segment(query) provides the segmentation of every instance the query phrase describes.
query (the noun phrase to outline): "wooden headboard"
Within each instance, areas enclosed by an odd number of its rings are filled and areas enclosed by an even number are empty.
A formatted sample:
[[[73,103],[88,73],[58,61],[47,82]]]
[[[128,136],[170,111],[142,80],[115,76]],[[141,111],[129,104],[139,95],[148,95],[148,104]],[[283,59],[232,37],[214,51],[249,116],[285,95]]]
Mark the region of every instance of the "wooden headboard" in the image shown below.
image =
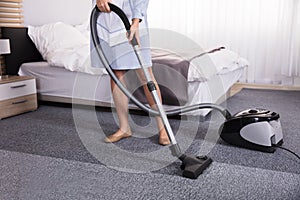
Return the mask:
[[[22,63],[27,62],[31,62],[42,61],[43,59],[41,55],[30,38],[27,33],[28,32],[28,28],[24,27],[17,28],[9,27],[1,27],[2,38],[9,39],[10,39],[11,54],[4,55],[6,67],[6,74],[11,75],[17,75],[20,67]]]

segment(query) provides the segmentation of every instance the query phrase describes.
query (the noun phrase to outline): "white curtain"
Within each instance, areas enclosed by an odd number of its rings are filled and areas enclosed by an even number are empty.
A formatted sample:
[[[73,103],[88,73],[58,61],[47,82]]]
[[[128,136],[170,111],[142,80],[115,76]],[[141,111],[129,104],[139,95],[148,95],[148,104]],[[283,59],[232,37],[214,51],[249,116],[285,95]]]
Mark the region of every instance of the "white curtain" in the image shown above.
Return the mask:
[[[300,2],[299,0],[295,0],[294,8],[293,13],[293,18],[291,34],[292,34],[291,39],[291,45],[290,60],[290,66],[282,71],[284,75],[288,76],[292,76],[295,75],[300,76]]]
[[[189,0],[185,1],[179,0],[150,0],[148,11],[149,28],[157,28],[168,29],[183,34],[192,39],[206,49],[217,46],[223,45],[227,48],[236,52],[250,61],[251,66],[247,69],[241,82],[282,84],[286,78],[291,78],[300,75],[300,18],[300,6],[299,0]]]

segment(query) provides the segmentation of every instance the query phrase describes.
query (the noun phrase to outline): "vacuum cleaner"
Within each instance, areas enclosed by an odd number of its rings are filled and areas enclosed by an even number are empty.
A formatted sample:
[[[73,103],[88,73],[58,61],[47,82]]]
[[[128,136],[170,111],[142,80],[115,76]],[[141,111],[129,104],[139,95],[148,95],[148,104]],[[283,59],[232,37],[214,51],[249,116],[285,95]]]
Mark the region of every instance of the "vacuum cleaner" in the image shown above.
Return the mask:
[[[171,143],[169,146],[172,155],[178,158],[182,161],[181,169],[183,170],[183,176],[188,178],[195,179],[212,163],[212,159],[206,155],[202,156],[187,155],[182,152],[179,145],[176,140],[168,119],[168,116],[172,116],[182,114],[199,109],[213,109],[218,111],[225,117],[226,121],[221,126],[219,131],[222,139],[231,144],[253,149],[261,150],[270,149],[273,144],[279,144],[282,140],[282,133],[278,114],[273,112],[261,109],[250,109],[231,116],[228,110],[216,104],[204,103],[183,107],[176,109],[165,111],[160,100],[154,83],[151,79],[148,71],[144,66],[138,43],[134,36],[131,42],[133,49],[146,78],[148,88],[152,95],[157,107],[155,110],[142,103],[131,94],[115,75],[102,49],[97,33],[97,20],[101,12],[96,5],[92,11],[90,20],[91,34],[92,41],[96,51],[106,70],[112,79],[125,95],[137,106],[144,111],[154,116],[160,116],[166,129],[169,138]],[[120,17],[128,33],[130,33],[130,23],[125,13],[118,7],[113,4],[109,3],[110,9]]]
[[[283,144],[283,135],[281,125],[279,118],[280,118],[279,114],[265,109],[248,109],[237,113],[226,120],[221,126],[219,130],[220,137],[225,141],[230,144],[245,148],[267,152],[273,153],[276,149],[276,147]]]

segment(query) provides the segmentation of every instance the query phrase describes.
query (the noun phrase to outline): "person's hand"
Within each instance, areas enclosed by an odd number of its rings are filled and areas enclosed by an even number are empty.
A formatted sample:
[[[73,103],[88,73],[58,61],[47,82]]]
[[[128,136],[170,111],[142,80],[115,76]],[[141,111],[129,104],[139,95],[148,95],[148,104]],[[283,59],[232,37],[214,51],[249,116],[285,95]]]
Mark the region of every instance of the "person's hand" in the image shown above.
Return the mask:
[[[130,34],[127,35],[128,40],[131,41],[132,41],[133,37],[135,36],[136,39],[138,44],[140,44],[139,31],[139,27],[140,19],[136,18],[135,17],[132,21],[132,23],[130,29]]]
[[[97,6],[101,12],[110,12],[110,8],[108,4],[109,2],[110,4],[111,0],[97,0]]]

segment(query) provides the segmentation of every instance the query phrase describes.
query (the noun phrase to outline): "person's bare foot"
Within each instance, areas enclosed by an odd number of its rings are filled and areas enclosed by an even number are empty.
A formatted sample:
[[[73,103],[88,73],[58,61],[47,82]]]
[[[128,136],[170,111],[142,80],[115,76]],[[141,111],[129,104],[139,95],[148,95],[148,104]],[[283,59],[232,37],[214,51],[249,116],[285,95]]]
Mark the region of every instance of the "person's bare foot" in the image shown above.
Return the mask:
[[[159,133],[159,144],[165,146],[170,144],[170,142],[169,138],[165,129],[162,129]]]
[[[122,139],[126,138],[131,137],[132,134],[130,130],[126,131],[128,132],[123,132],[123,131],[119,129],[118,131],[117,131],[113,134],[105,138],[104,141],[107,143],[112,143],[120,141]]]

